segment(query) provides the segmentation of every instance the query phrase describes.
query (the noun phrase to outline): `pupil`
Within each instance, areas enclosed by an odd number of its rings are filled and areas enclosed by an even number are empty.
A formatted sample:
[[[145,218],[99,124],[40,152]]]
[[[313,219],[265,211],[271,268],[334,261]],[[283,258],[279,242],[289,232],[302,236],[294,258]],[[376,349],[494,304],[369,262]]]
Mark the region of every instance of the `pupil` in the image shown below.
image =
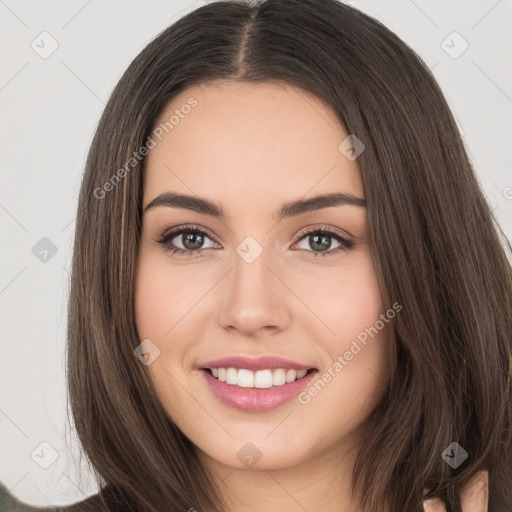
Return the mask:
[[[317,234],[315,235],[311,235],[310,238],[310,243],[312,247],[313,248],[322,251],[329,249],[331,245],[330,236],[321,234]],[[323,244],[318,242],[319,239],[323,241]]]
[[[203,242],[201,233],[187,233],[189,234],[185,234],[185,238],[183,242],[184,247],[188,249],[189,250],[199,249],[201,246]],[[197,237],[195,243],[193,243],[194,237]],[[189,242],[192,242],[192,244],[188,246]]]

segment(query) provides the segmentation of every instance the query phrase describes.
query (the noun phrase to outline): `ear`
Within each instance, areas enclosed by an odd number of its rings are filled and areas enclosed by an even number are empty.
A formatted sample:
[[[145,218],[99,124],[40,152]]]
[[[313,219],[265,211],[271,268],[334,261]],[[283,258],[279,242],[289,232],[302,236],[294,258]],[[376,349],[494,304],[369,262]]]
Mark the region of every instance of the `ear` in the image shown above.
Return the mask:
[[[481,470],[475,474],[461,491],[460,495],[461,503],[462,512],[488,512],[489,489],[488,488],[488,470]],[[442,500],[438,498],[432,498],[424,501],[423,507],[425,512],[447,512]]]

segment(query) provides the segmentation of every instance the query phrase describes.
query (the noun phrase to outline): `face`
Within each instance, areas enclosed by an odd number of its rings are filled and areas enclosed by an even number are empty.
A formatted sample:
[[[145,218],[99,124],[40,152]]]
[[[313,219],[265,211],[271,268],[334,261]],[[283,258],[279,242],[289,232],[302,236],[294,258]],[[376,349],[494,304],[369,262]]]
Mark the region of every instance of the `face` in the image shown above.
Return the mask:
[[[287,469],[324,454],[350,450],[365,437],[361,426],[382,395],[389,376],[387,326],[390,316],[384,309],[370,253],[365,197],[356,159],[338,148],[347,135],[331,110],[315,97],[288,85],[274,83],[252,84],[217,82],[208,86],[193,86],[174,98],[157,120],[144,178],[142,232],[136,281],[136,322],[140,337],[153,354],[145,367],[166,412],[206,459],[232,468]],[[342,201],[311,202],[314,197],[338,194]],[[295,207],[283,210],[284,205],[297,201]]]

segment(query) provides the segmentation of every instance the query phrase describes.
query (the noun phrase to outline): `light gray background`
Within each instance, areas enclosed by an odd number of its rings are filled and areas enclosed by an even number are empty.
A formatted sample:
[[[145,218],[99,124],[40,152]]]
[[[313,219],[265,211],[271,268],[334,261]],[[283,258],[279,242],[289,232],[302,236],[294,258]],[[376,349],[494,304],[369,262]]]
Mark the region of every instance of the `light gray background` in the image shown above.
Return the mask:
[[[77,474],[76,445],[72,432],[66,435],[64,361],[67,293],[74,223],[80,179],[91,138],[109,94],[130,62],[152,38],[182,15],[206,2],[181,0],[115,0],[30,1],[0,0],[0,104],[1,114],[0,155],[1,168],[0,213],[2,236],[0,269],[1,344],[0,373],[0,480],[19,498],[34,505],[67,504],[97,491],[89,472],[82,481]],[[454,113],[485,192],[509,240],[512,236],[511,126],[512,122],[512,0],[435,0],[356,0],[347,2],[379,19],[418,52],[433,71]],[[467,50],[457,58],[450,57],[441,44],[455,30],[470,44]],[[58,43],[58,49],[45,60],[30,45],[46,30]],[[44,264],[31,251],[41,237],[48,237],[57,248],[57,253]],[[34,461],[51,462],[52,450],[41,442],[49,442],[59,456],[46,470]],[[457,52],[462,41],[451,38],[444,43]]]

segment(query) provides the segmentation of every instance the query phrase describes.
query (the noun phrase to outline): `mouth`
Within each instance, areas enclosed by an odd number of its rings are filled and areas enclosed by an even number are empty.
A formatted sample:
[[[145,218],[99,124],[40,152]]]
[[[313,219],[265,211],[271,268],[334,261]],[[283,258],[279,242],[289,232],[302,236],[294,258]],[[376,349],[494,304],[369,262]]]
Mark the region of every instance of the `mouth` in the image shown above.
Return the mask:
[[[286,385],[304,378],[307,374],[317,370],[313,368],[297,370],[293,369],[280,368],[274,369],[265,369],[254,371],[245,368],[223,367],[218,368],[204,368],[203,370],[216,379],[229,385],[244,388],[266,389],[278,386]]]
[[[209,393],[224,405],[243,412],[260,413],[276,409],[290,402],[306,388],[318,372],[316,368],[303,369],[299,370],[278,368],[253,371],[244,368],[224,367],[214,367],[212,368],[202,368],[201,373],[204,377]]]

